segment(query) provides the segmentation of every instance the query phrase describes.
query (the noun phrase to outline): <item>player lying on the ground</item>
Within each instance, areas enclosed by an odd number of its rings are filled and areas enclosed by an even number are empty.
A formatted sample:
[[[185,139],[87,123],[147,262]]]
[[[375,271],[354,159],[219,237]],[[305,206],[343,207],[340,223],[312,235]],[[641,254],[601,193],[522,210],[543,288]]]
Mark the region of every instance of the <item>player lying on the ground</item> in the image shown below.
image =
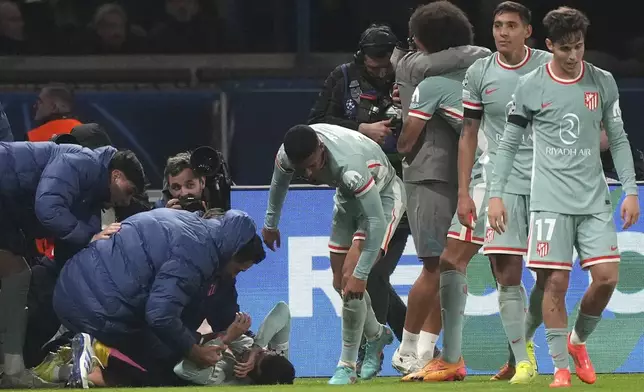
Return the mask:
[[[530,383],[536,375],[536,363],[531,338],[541,322],[539,311],[536,317],[530,317],[529,334],[526,340],[525,290],[522,286],[523,258],[527,248],[528,226],[528,201],[532,156],[532,140],[530,134],[526,133],[513,167],[505,197],[511,203],[514,213],[508,223],[509,230],[502,235],[495,235],[492,229],[486,230],[486,212],[485,177],[472,168],[483,163],[484,173],[492,173],[497,147],[502,135],[511,96],[519,77],[546,63],[552,57],[548,53],[528,48],[524,43],[531,33],[530,11],[522,5],[514,2],[505,2],[498,5],[494,13],[493,33],[498,51],[487,58],[479,60],[468,69],[463,84],[464,123],[459,146],[459,193],[458,208],[448,235],[447,246],[441,258],[441,297],[445,348],[441,357],[416,374],[410,375],[408,379],[423,379],[427,381],[443,381],[464,378],[466,371],[461,349],[467,291],[466,269],[470,261],[484,243],[484,253],[490,257],[498,287],[500,315],[517,368],[516,375],[514,363],[506,366],[492,379],[511,379],[510,383]],[[478,162],[475,156],[478,145],[487,145],[486,156]],[[483,132],[484,140],[479,143],[479,132]]]
[[[141,164],[131,151],[121,151],[108,147],[93,151],[73,145],[58,145],[50,142],[44,143],[13,142],[0,144],[0,262],[0,276],[3,288],[0,292],[0,328],[5,331],[2,347],[5,359],[2,387],[34,387],[42,385],[42,381],[25,369],[22,355],[27,316],[25,309],[30,281],[30,271],[24,257],[37,254],[34,246],[36,238],[53,237],[72,252],[84,247],[101,228],[100,222],[101,210],[106,204],[128,204],[136,190],[144,188],[144,174]]]
[[[310,126],[298,125],[288,131],[277,154],[264,226],[262,232],[266,245],[273,250],[280,245],[280,233],[277,227],[290,182],[297,169],[311,181],[329,185],[336,188],[331,235],[329,245],[334,288],[343,295],[342,322],[342,349],[340,361],[329,384],[351,384],[357,382],[356,365],[361,338],[364,334],[366,341],[365,356],[360,374],[361,379],[370,379],[376,376],[380,368],[380,360],[382,349],[393,341],[392,330],[378,322],[370,305],[370,297],[365,291],[369,272],[382,253],[387,251],[388,244],[405,209],[405,194],[402,182],[396,175],[395,170],[378,144],[360,133],[331,124],[315,124]]]
[[[238,312],[235,321],[222,333],[212,333],[202,336],[203,346],[208,347],[212,346],[227,347],[220,360],[213,366],[201,367],[189,360],[183,360],[174,367],[175,374],[190,384],[205,385],[259,385],[292,384],[295,377],[295,369],[288,359],[288,351],[290,328],[290,313],[287,303],[279,302],[269,313],[262,323],[256,336],[252,337],[248,332],[251,322],[250,316]],[[145,369],[118,351],[94,341],[93,348],[95,358],[87,375],[88,385],[95,387],[134,387],[142,385],[137,381],[136,373],[145,374]],[[46,381],[54,383],[66,383],[70,378],[74,364],[71,345],[65,345],[60,347],[56,353],[52,353],[33,371]]]
[[[408,211],[409,223],[417,254],[423,265],[420,273],[409,292],[408,307],[401,344],[392,357],[392,366],[405,375],[420,369],[436,356],[435,347],[441,328],[441,311],[438,299],[439,285],[439,260],[456,206],[457,192],[457,177],[456,168],[458,137],[462,127],[462,82],[466,69],[478,59],[488,56],[491,52],[485,48],[473,46],[472,27],[463,11],[449,2],[439,1],[419,7],[410,18],[410,34],[418,48],[417,52],[408,54],[397,63],[396,75],[403,111],[404,122],[402,132],[398,140],[398,151],[404,156],[403,173],[408,200]]]
[[[490,191],[488,215],[491,227],[500,234],[506,231],[516,212],[506,210],[506,192],[510,173],[527,125],[531,123],[534,134],[534,149],[530,209],[531,213],[528,252],[528,267],[536,271],[538,284],[545,288],[542,309],[548,344],[555,368],[554,380],[550,387],[569,387],[571,383],[568,354],[573,357],[577,376],[585,383],[593,384],[597,377],[584,344],[596,327],[617,283],[620,257],[610,194],[605,179],[600,158],[600,123],[605,126],[614,162],[626,196],[620,208],[625,230],[638,220],[640,213],[638,194],[629,142],[624,131],[616,82],[610,73],[583,61],[585,37],[589,21],[581,11],[566,7],[561,7],[548,13],[543,21],[547,35],[546,44],[554,56],[549,63],[520,78],[515,91],[503,137],[498,148]],[[573,246],[577,250],[582,268],[589,270],[592,280],[581,302],[579,314],[573,329],[569,335],[565,298],[572,268]]]
[[[288,353],[291,315],[288,306],[285,302],[279,302],[268,314],[260,326],[257,334],[253,337],[247,335],[251,322],[250,316],[240,313],[225,333],[218,336],[205,337],[203,346],[224,346],[228,348],[214,367],[201,368],[189,360],[184,360],[175,366],[174,371],[180,378],[198,385],[259,385],[292,384],[295,377],[295,370],[292,364],[288,359]]]
[[[254,223],[248,215],[240,211],[232,210],[225,213],[210,210],[202,216],[198,213],[163,208],[137,214],[121,223],[120,230],[107,239],[96,241],[70,259],[62,270],[55,289],[53,302],[55,310],[65,328],[79,334],[74,340],[75,369],[69,382],[76,385],[88,386],[86,377],[91,367],[92,338],[123,353],[147,370],[149,385],[172,385],[176,380],[171,369],[185,356],[203,366],[214,365],[220,358],[220,348],[199,346],[193,328],[188,327],[182,318],[184,309],[203,295],[202,288],[217,274],[234,276],[264,259],[265,253]]]

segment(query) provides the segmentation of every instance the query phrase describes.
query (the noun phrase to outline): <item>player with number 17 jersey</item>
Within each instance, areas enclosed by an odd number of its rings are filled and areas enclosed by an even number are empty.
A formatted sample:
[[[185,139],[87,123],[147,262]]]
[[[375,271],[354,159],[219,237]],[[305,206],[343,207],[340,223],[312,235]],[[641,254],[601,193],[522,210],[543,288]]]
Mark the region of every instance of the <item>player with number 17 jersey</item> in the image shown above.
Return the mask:
[[[534,135],[534,162],[531,192],[531,228],[534,232],[530,239],[528,264],[529,268],[572,269],[572,250],[575,245],[579,252],[581,266],[585,268],[603,262],[619,262],[615,224],[612,215],[612,205],[599,154],[601,123],[605,126],[611,145],[611,151],[625,193],[632,196],[638,193],[629,143],[623,128],[617,86],[612,74],[583,61],[579,76],[572,80],[561,79],[552,72],[550,63],[521,78],[515,92],[510,115],[502,143],[497,152],[495,169],[489,192],[490,197],[502,197],[511,171],[514,153],[521,142],[525,126],[531,122]]]

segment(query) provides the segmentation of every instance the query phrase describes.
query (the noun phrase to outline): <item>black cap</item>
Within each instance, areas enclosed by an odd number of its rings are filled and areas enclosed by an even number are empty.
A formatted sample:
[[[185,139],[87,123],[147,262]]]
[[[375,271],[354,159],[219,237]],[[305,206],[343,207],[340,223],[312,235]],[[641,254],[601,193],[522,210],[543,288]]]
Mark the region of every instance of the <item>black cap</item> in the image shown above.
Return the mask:
[[[106,146],[112,146],[112,142],[107,133],[99,124],[93,123],[89,123],[76,126],[72,129],[71,134],[77,140],[77,144],[90,149],[94,149]]]
[[[359,49],[366,55],[377,58],[381,58],[390,55],[399,41],[389,26],[383,25],[372,25],[362,33],[359,43]]]

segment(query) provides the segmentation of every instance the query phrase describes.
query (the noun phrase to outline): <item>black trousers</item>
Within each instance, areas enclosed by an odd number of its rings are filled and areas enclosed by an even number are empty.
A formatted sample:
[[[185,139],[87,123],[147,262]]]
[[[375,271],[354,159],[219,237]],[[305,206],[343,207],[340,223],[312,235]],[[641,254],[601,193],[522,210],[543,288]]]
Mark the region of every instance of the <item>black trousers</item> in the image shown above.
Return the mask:
[[[115,348],[127,356],[147,371],[143,372],[117,360],[110,358],[107,369],[112,368],[110,372],[110,385],[148,387],[171,386],[181,386],[186,384],[174,374],[173,367],[181,360],[181,356],[174,353],[164,344],[160,340],[152,330],[146,330],[129,333],[105,333],[97,331],[93,334],[100,342],[109,347]]]
[[[387,254],[375,264],[369,276],[367,284],[367,290],[371,298],[372,306],[376,317],[379,322],[383,324],[388,324],[397,338],[401,341],[403,331],[407,308],[406,306],[390,283],[390,277],[397,265],[406,245],[410,232],[408,227],[405,225],[397,228],[390,242]]]

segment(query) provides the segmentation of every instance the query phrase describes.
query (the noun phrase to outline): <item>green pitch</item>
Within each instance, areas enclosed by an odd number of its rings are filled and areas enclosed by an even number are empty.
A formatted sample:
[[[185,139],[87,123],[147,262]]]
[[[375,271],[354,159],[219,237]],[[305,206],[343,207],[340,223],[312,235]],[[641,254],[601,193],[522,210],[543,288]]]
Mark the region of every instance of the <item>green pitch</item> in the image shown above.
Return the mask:
[[[95,390],[102,392],[126,392],[142,390],[152,392],[237,392],[249,390],[254,390],[260,392],[317,392],[322,391],[327,392],[336,390],[362,392],[393,392],[430,391],[470,391],[475,392],[508,391],[512,390],[519,391],[542,391],[551,390],[547,387],[551,381],[552,376],[540,376],[534,384],[528,386],[518,385],[510,385],[506,382],[494,382],[488,381],[489,377],[468,377],[464,382],[436,383],[401,383],[398,378],[384,377],[350,386],[330,386],[326,384],[327,379],[297,379],[295,385],[289,386],[198,387],[174,388],[149,388],[145,389],[125,388],[103,388]],[[573,375],[573,387],[565,390],[588,391],[616,391],[621,392],[641,390],[644,380],[644,374],[614,375],[598,375],[597,383],[593,385],[585,385]],[[52,392],[61,390],[39,390],[43,392]]]

